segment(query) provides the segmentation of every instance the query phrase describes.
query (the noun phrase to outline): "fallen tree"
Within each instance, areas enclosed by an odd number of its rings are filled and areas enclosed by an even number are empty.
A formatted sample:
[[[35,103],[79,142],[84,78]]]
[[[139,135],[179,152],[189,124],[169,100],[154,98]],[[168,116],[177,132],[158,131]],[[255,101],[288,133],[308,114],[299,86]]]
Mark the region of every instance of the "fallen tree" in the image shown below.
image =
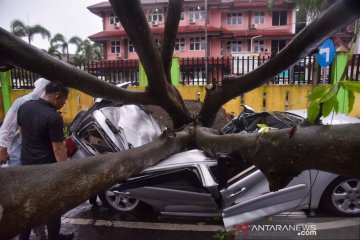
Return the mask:
[[[202,149],[213,155],[219,152],[231,153],[244,161],[252,163],[259,167],[268,178],[272,190],[276,190],[285,185],[303,170],[314,168],[360,179],[359,155],[360,135],[359,125],[298,127],[291,135],[287,130],[272,131],[266,134],[229,135],[223,136],[205,127],[211,126],[220,107],[229,100],[261,85],[316,49],[321,42],[352,21],[360,17],[360,2],[355,0],[339,0],[333,4],[294,38],[281,52],[252,72],[240,77],[228,77],[220,85],[208,90],[202,107],[198,114],[190,113],[176,88],[170,84],[170,60],[173,52],[183,1],[175,0],[169,1],[162,51],[159,51],[154,41],[139,0],[128,1],[124,0],[109,0],[133,43],[148,77],[148,87],[143,91],[131,91],[115,87],[79,69],[53,58],[42,51],[26,43],[4,30],[0,28],[0,63],[20,67],[38,73],[48,79],[60,81],[68,86],[82,91],[93,96],[128,104],[158,105],[168,113],[173,123],[175,131],[165,133],[157,140],[150,144],[123,152],[101,155],[79,161],[70,161],[40,166],[28,166],[5,169],[0,169],[0,236],[5,237],[45,222],[52,217],[63,213],[100,191],[156,163],[173,154],[192,147]]]

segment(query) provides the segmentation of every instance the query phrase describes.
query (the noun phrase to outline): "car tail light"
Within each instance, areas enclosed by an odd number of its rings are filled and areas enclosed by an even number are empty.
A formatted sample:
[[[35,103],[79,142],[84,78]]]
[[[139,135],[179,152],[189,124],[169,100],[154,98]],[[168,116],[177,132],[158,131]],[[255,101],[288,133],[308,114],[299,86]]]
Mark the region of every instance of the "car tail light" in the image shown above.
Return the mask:
[[[70,157],[77,151],[77,147],[75,143],[74,142],[71,137],[68,137],[65,141],[66,146],[67,150],[67,156]]]

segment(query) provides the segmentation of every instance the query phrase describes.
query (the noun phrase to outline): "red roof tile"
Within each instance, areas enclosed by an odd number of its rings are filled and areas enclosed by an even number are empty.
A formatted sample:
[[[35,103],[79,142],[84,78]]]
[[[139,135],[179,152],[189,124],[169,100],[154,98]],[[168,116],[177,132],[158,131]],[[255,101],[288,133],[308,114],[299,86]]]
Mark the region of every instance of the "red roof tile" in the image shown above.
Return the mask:
[[[104,40],[110,38],[114,38],[123,36],[127,36],[127,34],[125,30],[122,29],[120,30],[102,31],[88,37],[92,40]],[[204,30],[204,26],[179,26],[178,31],[178,33],[204,33],[205,29]],[[208,26],[207,30],[209,34],[222,33],[222,29],[211,26]],[[152,33],[157,34],[165,32],[163,27],[154,27],[156,28],[151,28],[152,32]]]

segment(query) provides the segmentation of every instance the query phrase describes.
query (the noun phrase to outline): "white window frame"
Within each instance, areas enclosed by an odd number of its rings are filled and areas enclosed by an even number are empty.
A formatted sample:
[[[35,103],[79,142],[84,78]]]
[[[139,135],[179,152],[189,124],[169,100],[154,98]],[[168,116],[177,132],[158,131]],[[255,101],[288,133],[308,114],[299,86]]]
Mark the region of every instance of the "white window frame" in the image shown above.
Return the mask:
[[[148,14],[147,18],[148,22],[155,22],[155,21],[159,22],[163,22],[164,20],[164,10],[161,8],[153,8],[155,9],[150,9],[148,10]]]
[[[251,51],[256,52],[261,52],[265,50],[264,41],[265,40],[254,40],[253,43],[253,50]]]
[[[176,38],[175,46],[175,50],[178,51],[185,51],[185,38]]]
[[[111,53],[118,54],[116,53],[120,53],[120,48],[121,44],[120,40],[114,40],[116,41],[112,41],[110,42],[111,48]]]
[[[128,41],[128,51],[131,52],[136,52],[135,47],[134,47],[132,42],[129,40]]]
[[[254,21],[255,24],[264,24],[265,22],[265,12],[255,12],[254,15],[255,16]]]
[[[242,44],[243,44],[241,40],[235,40],[233,41],[227,41],[227,51],[230,52],[242,52],[243,49]]]
[[[111,11],[109,20],[110,24],[119,23],[120,21],[114,12],[112,12]]]
[[[242,23],[242,12],[236,11],[238,12],[233,12],[227,13],[226,20],[227,25],[241,25]]]
[[[188,11],[189,15],[189,21],[190,19],[195,20],[200,20],[205,19],[205,7],[203,6],[196,6],[194,7],[189,7]]]
[[[205,37],[190,37],[189,39],[190,45],[189,43],[190,47],[190,51],[198,51],[205,50],[206,43],[205,41]]]

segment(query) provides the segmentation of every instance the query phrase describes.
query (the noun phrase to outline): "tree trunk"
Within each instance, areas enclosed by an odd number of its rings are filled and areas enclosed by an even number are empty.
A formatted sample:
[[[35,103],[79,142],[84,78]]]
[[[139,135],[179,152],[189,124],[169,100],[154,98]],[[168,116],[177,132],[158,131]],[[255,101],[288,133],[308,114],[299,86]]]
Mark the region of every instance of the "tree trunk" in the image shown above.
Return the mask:
[[[0,190],[0,240],[4,237],[10,236],[29,228],[43,224],[53,217],[58,216],[75,207],[85,201],[91,196],[104,190],[119,182],[123,181],[127,178],[138,173],[145,168],[149,167],[174,154],[181,151],[187,146],[189,139],[189,135],[186,131],[175,133],[165,132],[158,140],[135,149],[131,149],[123,152],[105,154],[81,160],[60,162],[52,164],[37,165],[16,167],[1,169],[0,174],[0,181],[2,184]]]

